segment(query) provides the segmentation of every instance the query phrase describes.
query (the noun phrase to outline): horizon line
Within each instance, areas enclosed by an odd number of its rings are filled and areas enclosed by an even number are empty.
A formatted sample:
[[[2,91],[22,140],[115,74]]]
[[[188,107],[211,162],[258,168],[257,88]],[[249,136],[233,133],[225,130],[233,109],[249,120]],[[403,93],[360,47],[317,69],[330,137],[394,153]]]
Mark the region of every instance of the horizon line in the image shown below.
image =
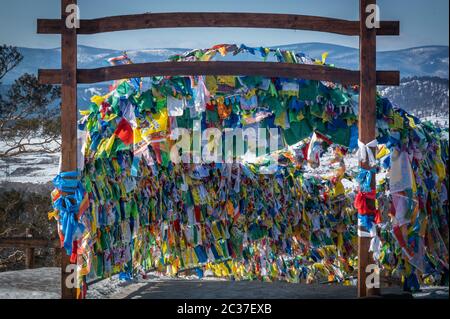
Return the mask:
[[[91,45],[78,44],[78,47],[83,47],[103,50],[118,51],[133,51],[156,50],[182,50],[207,49],[207,48],[166,47],[142,48],[135,49],[131,48],[127,49],[109,48],[91,46]],[[359,47],[350,46],[331,43],[325,42],[300,42],[296,43],[284,44],[280,45],[266,46],[264,47],[271,48],[276,48],[294,45],[321,44],[351,49],[359,50]],[[449,45],[441,44],[427,44],[429,45],[424,45],[408,47],[397,49],[377,50],[377,52],[396,52],[414,49],[434,47],[440,47],[449,48]],[[5,43],[1,45],[6,45],[15,47],[23,49],[46,50],[60,50],[62,47],[53,47],[49,48],[41,47],[33,47],[10,45]],[[253,46],[256,47],[261,47],[259,46]]]

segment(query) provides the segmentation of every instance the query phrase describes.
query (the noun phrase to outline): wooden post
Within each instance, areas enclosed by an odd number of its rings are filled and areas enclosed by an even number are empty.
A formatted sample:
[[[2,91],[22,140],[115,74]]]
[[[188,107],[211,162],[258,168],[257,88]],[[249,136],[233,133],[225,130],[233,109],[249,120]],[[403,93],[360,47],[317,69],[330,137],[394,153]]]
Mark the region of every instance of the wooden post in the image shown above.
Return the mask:
[[[77,0],[61,0],[61,19],[50,19],[38,20],[38,34],[62,34],[62,70],[39,70],[40,83],[51,84],[62,83],[61,133],[62,137],[62,159],[61,172],[77,171],[77,83],[91,83],[124,78],[157,75],[175,75],[199,72],[198,75],[211,74],[231,74],[272,76],[296,77],[300,76],[311,79],[332,80],[346,84],[360,82],[359,138],[365,145],[376,138],[376,85],[400,85],[399,72],[386,71],[378,72],[378,83],[376,68],[376,35],[399,35],[399,25],[398,21],[380,21],[381,29],[366,27],[366,20],[369,15],[366,11],[367,5],[376,4],[376,0],[360,0],[360,21],[348,21],[328,18],[304,16],[231,13],[175,13],[134,15],[79,21],[83,24],[79,30],[67,27],[66,19],[72,12],[66,12],[68,5],[77,5]],[[244,67],[237,62],[231,64],[223,62],[206,63],[196,62],[197,66],[189,65],[189,62],[135,64],[88,70],[77,70],[77,34],[89,34],[149,28],[203,27],[243,27],[300,29],[360,36],[360,75],[353,71],[322,67],[318,68],[310,65],[271,65],[267,63],[253,64],[246,62]],[[365,270],[372,258],[368,252],[370,238],[359,238],[358,256],[359,260],[358,277],[358,296],[363,297],[368,295],[377,294],[379,290],[367,290],[365,282],[367,275]],[[75,289],[66,287],[65,283],[68,276],[66,267],[70,264],[70,259],[62,249],[62,278],[61,282],[62,298],[76,298]],[[367,163],[360,163],[361,168],[369,168]],[[374,173],[371,186],[376,186]],[[374,200],[367,204],[374,206]]]
[[[29,247],[31,248],[25,248],[25,263],[26,269],[30,269],[34,268],[34,248]],[[27,239],[31,239],[32,238],[32,234],[30,228],[27,228],[26,231],[25,235]]]
[[[360,81],[359,114],[359,139],[363,144],[368,144],[376,138],[376,42],[377,28],[368,28],[366,21],[371,12],[367,13],[366,9],[368,5],[376,4],[376,0],[360,0]],[[379,289],[367,289],[366,284],[367,273],[366,272],[367,265],[373,262],[369,249],[371,239],[366,237],[358,237],[358,297],[362,297],[371,296],[379,294]],[[360,163],[360,166],[365,169],[370,169],[369,163]],[[376,187],[375,173],[372,178],[372,190]],[[375,207],[375,202],[372,200],[367,204],[371,207]],[[374,155],[376,150],[373,148]]]
[[[62,103],[61,114],[61,134],[62,142],[61,147],[62,151],[61,172],[77,171],[77,28],[68,28],[66,25],[66,20],[70,13],[65,12],[68,5],[77,5],[77,0],[61,0],[62,33],[61,45],[62,65],[62,78],[61,99]],[[67,267],[70,263],[70,256],[67,256],[66,251],[62,248],[61,259],[62,274],[61,279],[61,299],[72,299],[76,298],[76,289],[67,287],[66,280],[69,274]]]

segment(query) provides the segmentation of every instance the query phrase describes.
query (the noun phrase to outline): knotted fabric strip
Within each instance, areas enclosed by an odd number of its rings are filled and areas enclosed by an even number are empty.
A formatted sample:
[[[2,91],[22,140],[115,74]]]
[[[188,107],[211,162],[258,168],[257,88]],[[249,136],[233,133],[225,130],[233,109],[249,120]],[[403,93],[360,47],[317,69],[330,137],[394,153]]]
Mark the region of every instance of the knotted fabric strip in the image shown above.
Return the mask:
[[[376,224],[381,224],[381,216],[379,210],[375,208],[369,208],[367,204],[368,200],[376,200],[376,190],[371,190],[373,191],[367,193],[363,192],[359,192],[356,197],[354,205],[358,212],[358,237],[366,237],[373,238],[376,234]],[[368,231],[360,229],[362,227]]]
[[[372,209],[368,207],[367,202],[369,200],[375,200],[376,198],[376,194],[375,190],[370,191],[372,192],[360,192],[356,195],[354,205],[360,215],[372,215],[376,213],[376,209],[374,208]]]
[[[360,189],[362,192],[369,193],[371,192],[371,189],[372,175],[376,173],[376,169],[367,170],[363,168],[359,167],[359,172],[356,178],[360,186]]]
[[[367,144],[365,144],[359,140],[358,141],[358,146],[359,148],[357,153],[359,161],[365,163],[369,162],[370,166],[376,166],[376,160],[375,156],[370,148],[374,148],[378,146],[378,142],[379,141],[375,140],[372,141]]]
[[[62,245],[65,249],[68,255],[72,254],[73,243],[78,232],[80,235],[84,230],[84,225],[79,222],[80,213],[80,207],[86,208],[83,202],[86,200],[86,192],[79,178],[79,172],[74,171],[72,172],[64,172],[55,177],[53,181],[54,186],[62,193],[54,200],[53,205],[54,209],[59,212],[59,218],[58,220],[62,236]]]

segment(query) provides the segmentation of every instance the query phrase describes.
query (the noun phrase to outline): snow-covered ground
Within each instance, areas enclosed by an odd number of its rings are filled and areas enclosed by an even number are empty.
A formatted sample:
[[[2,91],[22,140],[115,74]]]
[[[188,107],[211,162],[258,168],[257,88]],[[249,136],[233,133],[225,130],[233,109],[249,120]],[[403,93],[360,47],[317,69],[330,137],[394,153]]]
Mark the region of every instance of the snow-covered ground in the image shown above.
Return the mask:
[[[42,184],[51,181],[58,173],[60,157],[60,153],[52,153],[36,152],[38,153],[25,154],[4,158],[0,158],[0,182],[10,182],[25,183]],[[5,150],[7,146],[2,142],[0,140],[0,151]],[[50,148],[56,148],[58,144],[54,143],[54,145],[49,145]],[[41,142],[38,138],[32,141]]]
[[[285,282],[231,281],[214,278],[199,279],[195,276],[191,276],[179,278],[172,278],[156,273],[149,273],[145,279],[137,279],[129,281],[121,281],[117,275],[89,286],[88,299],[221,299],[225,298],[234,299],[271,299],[275,298],[290,299],[307,299],[314,298],[329,299],[356,298],[356,287],[336,284],[328,285],[314,284],[310,285],[302,284],[290,284]],[[40,269],[26,270],[0,273],[0,299],[60,299],[60,268],[41,268]],[[424,287],[422,291],[413,295],[414,298],[423,299],[449,299],[449,287]],[[402,292],[398,287],[382,288],[383,294],[394,294],[401,297]]]
[[[60,299],[60,274],[61,272],[59,268],[40,268],[38,269],[6,272],[0,273],[0,299]]]
[[[14,182],[27,183],[42,184],[50,181],[58,174],[59,162],[59,154],[32,154],[28,155],[24,155],[19,158],[0,159],[0,182]]]

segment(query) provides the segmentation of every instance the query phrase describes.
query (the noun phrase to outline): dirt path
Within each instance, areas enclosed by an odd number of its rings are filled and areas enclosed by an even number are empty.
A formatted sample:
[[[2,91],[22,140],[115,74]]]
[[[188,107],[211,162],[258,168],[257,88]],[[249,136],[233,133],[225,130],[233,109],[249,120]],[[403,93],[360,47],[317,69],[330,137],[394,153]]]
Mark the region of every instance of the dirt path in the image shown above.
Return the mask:
[[[115,299],[353,299],[357,297],[357,290],[355,286],[345,286],[338,284],[313,284],[309,285],[301,284],[292,284],[284,282],[236,281],[228,281],[209,278],[201,280],[195,279],[191,280],[167,278],[157,278],[150,276],[150,278],[142,282],[132,283],[122,287],[119,291],[108,296],[108,298]],[[448,298],[448,288],[424,288],[423,292],[414,296],[414,297],[435,299],[440,298]],[[383,295],[388,298],[412,298],[413,296],[403,293],[399,287],[382,288]]]
[[[256,281],[227,281],[209,278],[203,280],[193,279],[170,278],[156,274],[150,274],[147,279],[134,280],[126,282],[121,280],[116,276],[99,282],[89,287],[88,299],[100,299],[104,298],[113,299],[279,299],[341,299],[356,298],[356,286],[344,286],[336,284],[328,285],[315,284],[309,285],[280,282],[269,283]],[[0,299],[60,299],[60,268],[41,268],[37,269],[0,273]],[[438,299],[449,299],[449,287],[425,287],[422,292],[414,295],[415,298]],[[395,294],[397,298],[401,296],[401,290],[397,288],[382,288],[382,294]]]
[[[357,295],[355,287],[346,287],[338,285],[300,285],[278,282],[272,283],[240,281],[241,282],[223,281],[191,280],[162,280],[145,284],[143,283],[134,284],[123,288],[121,292],[110,297],[116,299],[226,299],[285,299],[340,298],[353,298]]]

